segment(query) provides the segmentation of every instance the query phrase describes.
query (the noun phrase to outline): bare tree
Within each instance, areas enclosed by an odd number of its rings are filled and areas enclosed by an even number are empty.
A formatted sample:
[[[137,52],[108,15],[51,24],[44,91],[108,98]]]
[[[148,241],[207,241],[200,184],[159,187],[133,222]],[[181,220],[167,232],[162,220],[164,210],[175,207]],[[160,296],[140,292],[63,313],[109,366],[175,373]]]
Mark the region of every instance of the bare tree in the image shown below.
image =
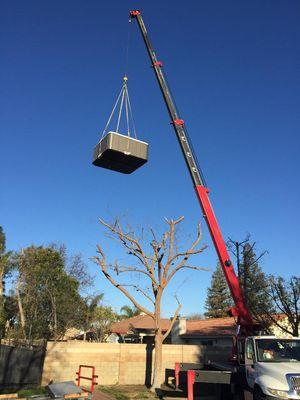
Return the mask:
[[[150,316],[154,320],[155,334],[155,354],[152,384],[151,390],[154,391],[162,386],[162,346],[163,342],[169,334],[180,311],[181,305],[179,301],[167,332],[163,333],[162,329],[161,312],[161,306],[163,294],[165,289],[176,273],[183,269],[198,270],[209,270],[198,266],[186,265],[190,257],[203,252],[206,246],[198,247],[201,240],[201,234],[200,225],[198,225],[196,238],[187,251],[181,251],[177,248],[176,241],[176,227],[184,218],[183,216],[176,220],[166,220],[169,229],[163,233],[159,240],[151,229],[153,239],[146,250],[142,244],[142,239],[138,238],[134,233],[128,233],[124,231],[120,223],[117,221],[113,224],[109,224],[100,219],[101,224],[108,229],[112,238],[116,239],[123,246],[127,253],[134,258],[134,262],[130,265],[108,264],[105,253],[102,247],[98,245],[98,255],[95,259],[106,279],[126,296],[133,304],[137,308],[142,312]],[[126,273],[133,274],[139,277],[145,277],[150,286],[145,289],[141,281],[137,284],[131,283],[129,284],[120,282],[121,275]],[[142,305],[138,298],[138,294],[142,295],[150,307]],[[133,291],[138,292],[133,295]]]
[[[240,242],[234,240],[230,238],[228,240],[227,245],[232,254],[236,257],[237,263],[237,270],[239,279],[245,281],[247,278],[247,274],[248,270],[267,254],[269,253],[266,249],[257,256],[254,253],[255,248],[256,246],[256,242],[250,243],[250,234],[247,234],[246,238]],[[243,265],[246,270],[246,272],[243,271]],[[243,286],[247,286],[246,281]]]
[[[85,263],[81,254],[79,253],[69,256],[65,244],[56,243],[56,242],[49,243],[49,247],[56,251],[60,253],[61,256],[64,261],[66,272],[71,276],[79,283],[81,291],[92,286],[93,286],[94,276],[91,276],[87,271],[87,267]]]
[[[267,292],[269,288],[269,280],[258,263],[267,253],[267,251],[263,251],[258,255],[256,255],[256,242],[250,242],[250,235],[248,235],[244,240],[240,242],[229,239],[228,244],[229,249],[237,259],[237,268],[239,281],[243,291],[245,302],[251,313],[255,321],[263,325],[265,330],[269,327],[264,323],[262,324],[263,320],[262,316],[266,310],[270,313],[274,311],[273,302]]]
[[[195,312],[197,313],[192,313],[188,315],[187,316],[187,320],[204,320],[205,318],[205,316],[203,314],[199,313]]]
[[[276,326],[286,333],[293,336],[298,337],[299,335],[300,313],[300,278],[295,276],[291,277],[289,281],[287,281],[281,277],[269,276],[270,286],[268,293],[275,305],[276,313],[271,313],[266,309],[264,313],[264,320],[271,324]]]
[[[246,238],[242,241],[241,242],[233,240],[234,239],[228,238],[227,245],[228,248],[232,254],[236,257],[237,263],[237,274],[239,279],[241,279],[241,266],[242,262],[241,257],[243,253],[243,249],[246,244],[249,243],[250,237],[250,236],[251,235],[247,234]]]

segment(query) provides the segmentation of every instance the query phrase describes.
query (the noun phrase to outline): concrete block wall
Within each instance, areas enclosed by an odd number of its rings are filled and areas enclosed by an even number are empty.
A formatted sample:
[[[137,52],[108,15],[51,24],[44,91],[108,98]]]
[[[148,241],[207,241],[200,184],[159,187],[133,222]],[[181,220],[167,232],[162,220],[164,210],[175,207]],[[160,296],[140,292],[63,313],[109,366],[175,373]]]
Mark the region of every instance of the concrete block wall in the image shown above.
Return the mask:
[[[99,385],[130,384],[145,384],[145,381],[151,379],[151,365],[154,361],[154,350],[151,355],[151,348],[145,344],[122,344],[100,343],[93,343],[77,341],[72,341],[68,342],[48,342],[47,347],[42,379],[42,384],[46,385],[50,380],[59,381],[75,380],[79,364],[90,365],[95,366],[97,375],[99,376],[98,381]],[[163,345],[163,369],[162,373],[164,379],[165,369],[173,369],[175,362],[180,362],[199,363],[207,353],[207,348],[199,345]],[[217,359],[223,360],[228,358],[228,349],[214,347],[208,352]],[[87,374],[90,371],[82,371]]]

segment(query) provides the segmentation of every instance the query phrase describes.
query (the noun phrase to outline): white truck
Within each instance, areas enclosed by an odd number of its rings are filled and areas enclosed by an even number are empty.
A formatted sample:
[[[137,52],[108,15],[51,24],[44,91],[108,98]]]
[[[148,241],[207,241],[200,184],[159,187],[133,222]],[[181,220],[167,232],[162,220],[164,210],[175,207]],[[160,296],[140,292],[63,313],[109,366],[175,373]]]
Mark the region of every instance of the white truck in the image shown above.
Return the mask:
[[[253,336],[247,338],[245,344],[245,369],[247,382],[249,386],[253,391],[253,396],[254,400],[271,399],[300,399],[300,338],[283,339],[272,336]]]

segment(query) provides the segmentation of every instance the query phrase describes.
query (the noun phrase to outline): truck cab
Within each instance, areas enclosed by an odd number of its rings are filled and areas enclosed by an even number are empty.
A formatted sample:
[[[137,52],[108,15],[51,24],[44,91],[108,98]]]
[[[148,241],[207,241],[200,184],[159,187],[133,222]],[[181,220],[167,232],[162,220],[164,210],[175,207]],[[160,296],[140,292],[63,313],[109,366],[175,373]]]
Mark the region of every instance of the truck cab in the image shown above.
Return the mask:
[[[240,357],[239,359],[240,363],[244,359],[246,377],[248,385],[253,391],[253,400],[259,400],[266,399],[270,400],[279,399],[295,399],[300,400],[300,338],[292,338],[284,339],[273,336],[251,336],[238,343],[238,349],[243,351],[239,351]]]

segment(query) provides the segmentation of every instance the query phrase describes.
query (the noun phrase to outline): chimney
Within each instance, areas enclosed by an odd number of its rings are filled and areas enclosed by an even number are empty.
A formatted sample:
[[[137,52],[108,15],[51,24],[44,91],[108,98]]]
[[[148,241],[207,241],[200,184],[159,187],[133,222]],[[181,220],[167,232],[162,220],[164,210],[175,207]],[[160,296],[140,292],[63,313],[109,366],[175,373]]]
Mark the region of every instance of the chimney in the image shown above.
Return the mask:
[[[186,333],[186,329],[187,321],[186,317],[179,317],[179,319],[178,324],[179,322],[178,330],[178,334],[181,335],[185,334]]]
[[[180,336],[186,333],[186,318],[184,317],[180,317],[180,316],[176,319],[171,332],[171,338],[172,344],[179,344],[183,343],[181,338]]]

